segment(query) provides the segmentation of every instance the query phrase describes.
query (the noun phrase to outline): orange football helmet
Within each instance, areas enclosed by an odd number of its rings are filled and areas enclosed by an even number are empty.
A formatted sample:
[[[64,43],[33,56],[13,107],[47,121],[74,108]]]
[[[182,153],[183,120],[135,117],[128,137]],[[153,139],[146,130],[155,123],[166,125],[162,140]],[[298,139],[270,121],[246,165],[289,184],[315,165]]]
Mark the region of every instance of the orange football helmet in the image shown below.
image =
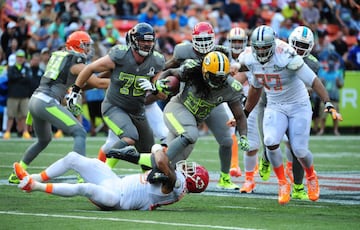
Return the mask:
[[[81,31],[77,31],[72,33],[68,36],[66,43],[66,48],[67,50],[71,50],[76,52],[84,54],[88,54],[90,52],[92,41],[90,36],[87,32]]]

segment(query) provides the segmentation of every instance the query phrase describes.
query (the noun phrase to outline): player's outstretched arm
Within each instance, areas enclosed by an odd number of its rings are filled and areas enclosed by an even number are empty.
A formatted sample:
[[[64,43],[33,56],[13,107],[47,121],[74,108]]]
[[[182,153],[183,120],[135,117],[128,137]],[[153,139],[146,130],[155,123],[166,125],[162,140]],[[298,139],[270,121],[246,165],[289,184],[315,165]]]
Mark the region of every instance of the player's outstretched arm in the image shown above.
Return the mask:
[[[164,151],[163,152],[163,148],[160,144],[158,148],[158,149],[155,150],[153,154],[154,154],[154,160],[156,165],[158,169],[168,177],[168,179],[164,184],[163,182],[162,191],[163,193],[167,194],[173,191],[173,188],[175,184],[176,180],[176,176],[175,171],[170,165],[168,157]]]

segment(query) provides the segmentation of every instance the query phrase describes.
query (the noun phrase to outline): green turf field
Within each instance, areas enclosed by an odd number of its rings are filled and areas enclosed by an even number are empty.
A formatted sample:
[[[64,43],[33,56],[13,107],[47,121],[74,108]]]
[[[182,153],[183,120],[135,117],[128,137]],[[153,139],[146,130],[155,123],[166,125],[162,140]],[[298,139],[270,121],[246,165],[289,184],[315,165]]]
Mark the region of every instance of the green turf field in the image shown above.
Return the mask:
[[[212,137],[200,138],[190,158],[205,166],[210,171],[211,181],[207,191],[202,194],[189,194],[176,204],[162,207],[155,211],[118,211],[106,212],[100,211],[84,197],[67,198],[57,197],[37,192],[27,194],[21,191],[14,185],[9,185],[6,180],[12,169],[12,162],[20,160],[23,150],[33,142],[14,138],[6,141],[0,139],[0,229],[95,229],[295,229],[359,229],[360,217],[360,136],[349,136],[333,137],[311,137],[310,147],[314,155],[315,166],[319,176],[321,189],[320,201],[316,202],[291,200],[286,206],[280,206],[277,202],[277,188],[274,176],[266,183],[256,176],[257,187],[256,194],[241,194],[237,192],[223,192],[216,189],[216,182],[218,178],[219,168],[217,146]],[[27,170],[31,173],[38,172],[71,150],[72,138],[65,138],[60,140],[54,140],[43,153],[38,156]],[[88,138],[87,145],[88,156],[95,157],[100,146],[104,142],[105,136],[95,138]],[[140,171],[138,167],[125,162],[119,162],[116,168],[117,174],[127,174]],[[240,185],[244,181],[243,177],[232,179]],[[243,169],[241,152],[240,157],[240,165]],[[66,176],[70,182],[73,174]]]

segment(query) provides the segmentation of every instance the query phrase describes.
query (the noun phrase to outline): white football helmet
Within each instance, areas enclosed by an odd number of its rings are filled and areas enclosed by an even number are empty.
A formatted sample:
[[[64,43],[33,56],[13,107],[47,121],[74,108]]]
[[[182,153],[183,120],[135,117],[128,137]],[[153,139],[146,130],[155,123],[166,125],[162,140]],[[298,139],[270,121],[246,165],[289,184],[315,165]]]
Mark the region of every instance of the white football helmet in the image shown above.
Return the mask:
[[[275,39],[276,39],[274,30],[270,27],[265,25],[260,25],[262,26],[258,26],[252,33],[251,36],[251,47],[253,52],[252,52],[255,57],[259,62],[263,64],[267,62],[268,62],[275,52],[275,45],[276,47]]]
[[[194,27],[192,33],[192,45],[194,49],[198,52],[202,54],[206,54],[213,50],[215,46],[215,35],[214,30],[211,24],[207,22],[198,22]]]
[[[246,34],[245,30],[239,27],[235,27],[231,29],[227,36],[227,38],[229,42],[232,53],[239,54],[244,50],[247,44],[248,37]]]
[[[186,185],[188,192],[193,193],[199,193],[203,192],[207,188],[209,181],[209,176],[208,172],[205,167],[204,167],[200,165],[195,162],[188,162],[184,160],[182,160],[176,163],[176,170],[177,170],[183,173],[186,179]]]
[[[313,48],[314,44],[314,36],[312,32],[308,27],[304,26],[298,26],[293,30],[289,36],[288,41],[289,44],[294,48],[298,55],[302,57],[306,57],[309,55]]]

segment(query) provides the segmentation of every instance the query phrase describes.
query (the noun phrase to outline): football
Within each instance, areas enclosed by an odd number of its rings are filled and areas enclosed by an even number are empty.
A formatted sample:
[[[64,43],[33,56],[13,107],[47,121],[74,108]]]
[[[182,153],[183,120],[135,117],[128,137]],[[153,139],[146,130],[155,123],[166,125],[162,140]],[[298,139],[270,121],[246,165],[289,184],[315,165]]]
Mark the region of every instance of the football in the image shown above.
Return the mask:
[[[180,86],[180,82],[178,78],[174,76],[170,76],[166,77],[167,82],[166,84],[168,87],[168,89],[171,93],[173,95],[177,94],[179,91]]]

